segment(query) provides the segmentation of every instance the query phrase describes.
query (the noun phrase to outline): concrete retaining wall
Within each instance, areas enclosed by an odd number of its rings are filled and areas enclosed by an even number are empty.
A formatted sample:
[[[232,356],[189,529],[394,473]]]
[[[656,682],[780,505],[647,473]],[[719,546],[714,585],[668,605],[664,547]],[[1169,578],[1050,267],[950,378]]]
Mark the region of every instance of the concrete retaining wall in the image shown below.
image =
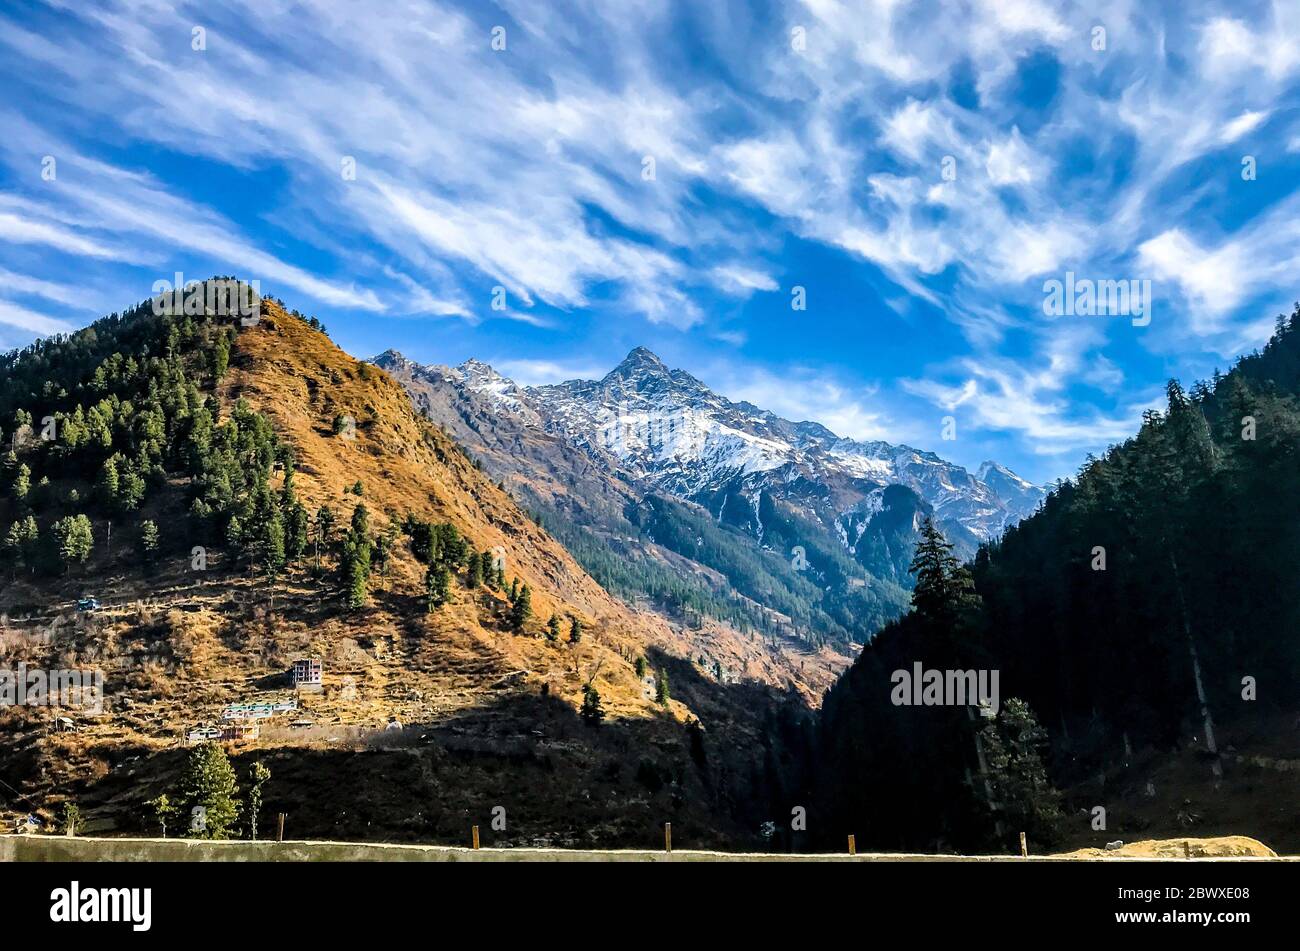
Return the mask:
[[[946,856],[923,854],[801,854],[726,853],[701,851],[579,850],[521,848],[476,850],[440,846],[302,841],[298,842],[202,841],[179,839],[107,838],[15,835],[0,837],[0,862],[165,862],[186,861],[319,862],[703,862],[853,862],[857,861],[928,862],[1032,862],[1081,861],[1059,857],[1033,856],[1027,859],[1013,856]],[[1216,858],[1208,861],[1300,861],[1300,857],[1280,858]],[[1134,858],[1110,857],[1103,861],[1143,861]],[[1188,859],[1168,859],[1164,861],[1184,862]]]

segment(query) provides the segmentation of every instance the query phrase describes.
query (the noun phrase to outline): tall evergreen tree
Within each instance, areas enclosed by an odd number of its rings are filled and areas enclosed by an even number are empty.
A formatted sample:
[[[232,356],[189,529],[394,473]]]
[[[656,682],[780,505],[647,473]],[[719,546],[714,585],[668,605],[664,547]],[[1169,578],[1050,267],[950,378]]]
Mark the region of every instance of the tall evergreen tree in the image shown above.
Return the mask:
[[[203,743],[191,749],[181,780],[178,799],[183,816],[188,821],[194,816],[196,807],[202,819],[197,828],[192,826],[189,831],[191,837],[203,839],[226,839],[234,830],[240,807],[235,773],[221,747],[213,743]]]
[[[450,573],[445,564],[439,562],[427,568],[425,576],[425,589],[427,610],[431,612],[441,607],[447,603],[450,597]]]
[[[84,514],[73,516],[67,516],[58,520],[53,527],[53,534],[58,547],[58,556],[65,569],[75,564],[84,564],[88,559],[93,549],[93,534],[90,521]]]
[[[516,632],[521,632],[532,616],[531,593],[529,586],[525,583],[519,590],[513,604],[509,615],[511,628]]]
[[[917,577],[912,594],[912,604],[918,615],[932,624],[950,626],[954,624],[963,611],[968,611],[977,604],[973,579],[968,569],[952,554],[953,545],[945,539],[928,515],[922,522],[920,536],[909,571]]]
[[[582,705],[580,711],[580,716],[583,721],[590,726],[598,726],[604,718],[605,714],[601,704],[601,698],[597,689],[593,685],[589,685],[584,688]]]
[[[26,500],[31,490],[31,470],[25,462],[18,466],[11,488],[11,492],[14,498],[20,502]]]
[[[993,800],[987,804],[1004,819],[1009,829],[1024,831],[1033,839],[1045,845],[1058,842],[1064,817],[1060,807],[1060,794],[1049,782],[1041,755],[1048,745],[1048,735],[1039,725],[1028,705],[1019,698],[1008,699],[996,716],[985,725],[980,733]]]
[[[141,525],[138,547],[140,558],[147,565],[153,565],[157,561],[160,539],[157,524],[151,520],[145,520]]]

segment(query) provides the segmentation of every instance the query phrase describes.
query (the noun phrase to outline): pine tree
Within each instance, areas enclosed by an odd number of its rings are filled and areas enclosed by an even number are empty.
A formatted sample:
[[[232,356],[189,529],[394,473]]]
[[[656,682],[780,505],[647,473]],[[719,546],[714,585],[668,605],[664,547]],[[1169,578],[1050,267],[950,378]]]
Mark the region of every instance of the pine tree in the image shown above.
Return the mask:
[[[88,559],[93,548],[93,535],[90,521],[84,514],[73,516],[66,516],[58,520],[53,527],[54,537],[58,546],[58,555],[65,568],[75,564],[84,564]]]
[[[144,479],[128,461],[119,467],[119,479],[117,497],[117,508],[123,512],[132,512],[138,509],[143,502],[146,494],[147,487]]]
[[[1064,817],[1060,808],[1060,794],[1049,782],[1041,753],[1049,739],[1025,701],[1013,697],[1008,699],[995,718],[984,726],[980,733],[992,792],[998,810],[1014,829],[1024,831],[1037,841],[1050,845],[1058,840]]]
[[[31,471],[26,463],[22,463],[18,467],[11,489],[13,497],[20,502],[27,498],[31,489]]]
[[[917,577],[912,596],[912,604],[917,614],[923,619],[945,629],[951,628],[961,614],[977,605],[973,579],[968,569],[952,555],[953,545],[948,543],[931,518],[926,517],[922,523],[921,534],[909,571]]]
[[[667,705],[671,697],[667,671],[661,668],[658,672],[656,682],[656,701],[663,705]]]
[[[150,566],[156,562],[160,543],[158,526],[151,520],[145,520],[141,525],[138,551],[143,563]]]
[[[315,568],[318,573],[320,569],[320,552],[322,547],[328,548],[332,535],[335,518],[333,510],[327,505],[322,505],[317,511],[314,526],[315,560]]]
[[[577,644],[581,641],[583,629],[581,620],[575,615],[570,615],[570,625],[569,642],[572,644]]]
[[[345,590],[345,605],[352,610],[365,606],[368,596],[368,587],[369,567],[368,562],[369,546],[350,536],[344,543],[343,567]]]
[[[354,609],[362,607],[367,601],[372,551],[372,542],[369,529],[369,516],[364,504],[358,504],[354,510],[350,530],[344,541],[342,566],[345,589],[345,599],[348,607]]]
[[[6,540],[6,546],[11,546],[16,563],[34,571],[37,566],[38,555],[41,545],[39,528],[34,516],[29,514],[12,525]]]
[[[299,502],[295,500],[288,507],[284,528],[284,550],[285,558],[291,562],[296,562],[305,554],[308,543],[309,525],[310,519],[306,508]]]
[[[557,642],[560,636],[560,621],[558,615],[553,613],[548,620],[546,628],[546,640],[553,643]]]
[[[234,828],[240,809],[235,773],[224,751],[215,743],[203,743],[191,750],[182,776],[179,795],[183,815],[192,816],[196,807],[203,810],[202,828],[191,828],[190,836],[202,839],[227,839]]]
[[[601,705],[601,700],[598,690],[593,686],[589,685],[584,688],[584,695],[580,713],[581,719],[590,726],[598,726],[604,718],[605,713]]]
[[[97,495],[102,503],[110,507],[116,507],[119,489],[119,477],[117,465],[118,456],[114,454],[102,463],[99,477],[96,486]]]
[[[524,584],[519,590],[517,596],[514,601],[509,615],[511,628],[517,633],[521,632],[532,616],[531,593],[528,585]]]
[[[243,550],[244,540],[244,532],[242,523],[237,515],[232,515],[228,521],[225,533],[225,543],[231,550],[233,555],[237,555]]]
[[[477,588],[482,582],[482,563],[477,553],[471,552],[466,560],[468,560],[466,586],[472,589]]]
[[[22,565],[21,555],[22,551],[22,529],[21,522],[15,520],[10,526],[3,542],[4,558],[7,563],[16,569]]]
[[[429,612],[436,610],[448,602],[450,595],[450,573],[444,563],[438,563],[428,567],[425,576],[426,605]]]
[[[370,524],[369,513],[363,502],[359,503],[355,506],[351,521],[351,529],[359,537],[370,539]]]
[[[225,334],[220,334],[215,338],[213,350],[213,376],[215,382],[219,382],[224,376],[228,368],[230,348],[229,338]]]

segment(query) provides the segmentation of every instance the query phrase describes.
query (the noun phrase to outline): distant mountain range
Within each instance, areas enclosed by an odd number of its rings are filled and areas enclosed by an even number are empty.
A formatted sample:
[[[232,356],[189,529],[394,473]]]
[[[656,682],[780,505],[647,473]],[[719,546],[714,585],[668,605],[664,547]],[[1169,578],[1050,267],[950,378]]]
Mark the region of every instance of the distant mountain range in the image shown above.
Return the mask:
[[[810,624],[813,631],[858,642],[904,608],[911,579],[907,571],[921,518],[929,514],[964,556],[1034,510],[1046,493],[999,464],[986,461],[975,474],[932,453],[879,441],[863,442],[839,436],[818,423],[789,421],[749,403],[729,401],[683,370],[669,368],[652,352],[639,346],[603,378],[525,388],[472,358],[456,368],[419,365],[390,350],[371,361],[403,383],[418,407],[481,459],[488,472],[522,495],[562,540],[606,545],[614,538],[638,542],[638,553],[670,568],[684,583],[718,570],[764,614],[775,609],[777,629]],[[654,585],[614,584],[614,588],[654,596]],[[756,557],[764,579],[744,576]],[[599,565],[583,564],[602,581]],[[771,585],[787,589],[772,597]]]

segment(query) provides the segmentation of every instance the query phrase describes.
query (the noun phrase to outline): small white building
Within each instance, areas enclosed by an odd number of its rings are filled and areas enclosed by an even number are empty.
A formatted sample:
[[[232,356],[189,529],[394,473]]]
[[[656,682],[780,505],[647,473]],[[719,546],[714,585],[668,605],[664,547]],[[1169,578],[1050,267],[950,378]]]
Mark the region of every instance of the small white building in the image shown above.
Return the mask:
[[[323,689],[323,662],[318,658],[294,660],[290,671],[291,683],[297,689],[311,691],[319,691]]]

